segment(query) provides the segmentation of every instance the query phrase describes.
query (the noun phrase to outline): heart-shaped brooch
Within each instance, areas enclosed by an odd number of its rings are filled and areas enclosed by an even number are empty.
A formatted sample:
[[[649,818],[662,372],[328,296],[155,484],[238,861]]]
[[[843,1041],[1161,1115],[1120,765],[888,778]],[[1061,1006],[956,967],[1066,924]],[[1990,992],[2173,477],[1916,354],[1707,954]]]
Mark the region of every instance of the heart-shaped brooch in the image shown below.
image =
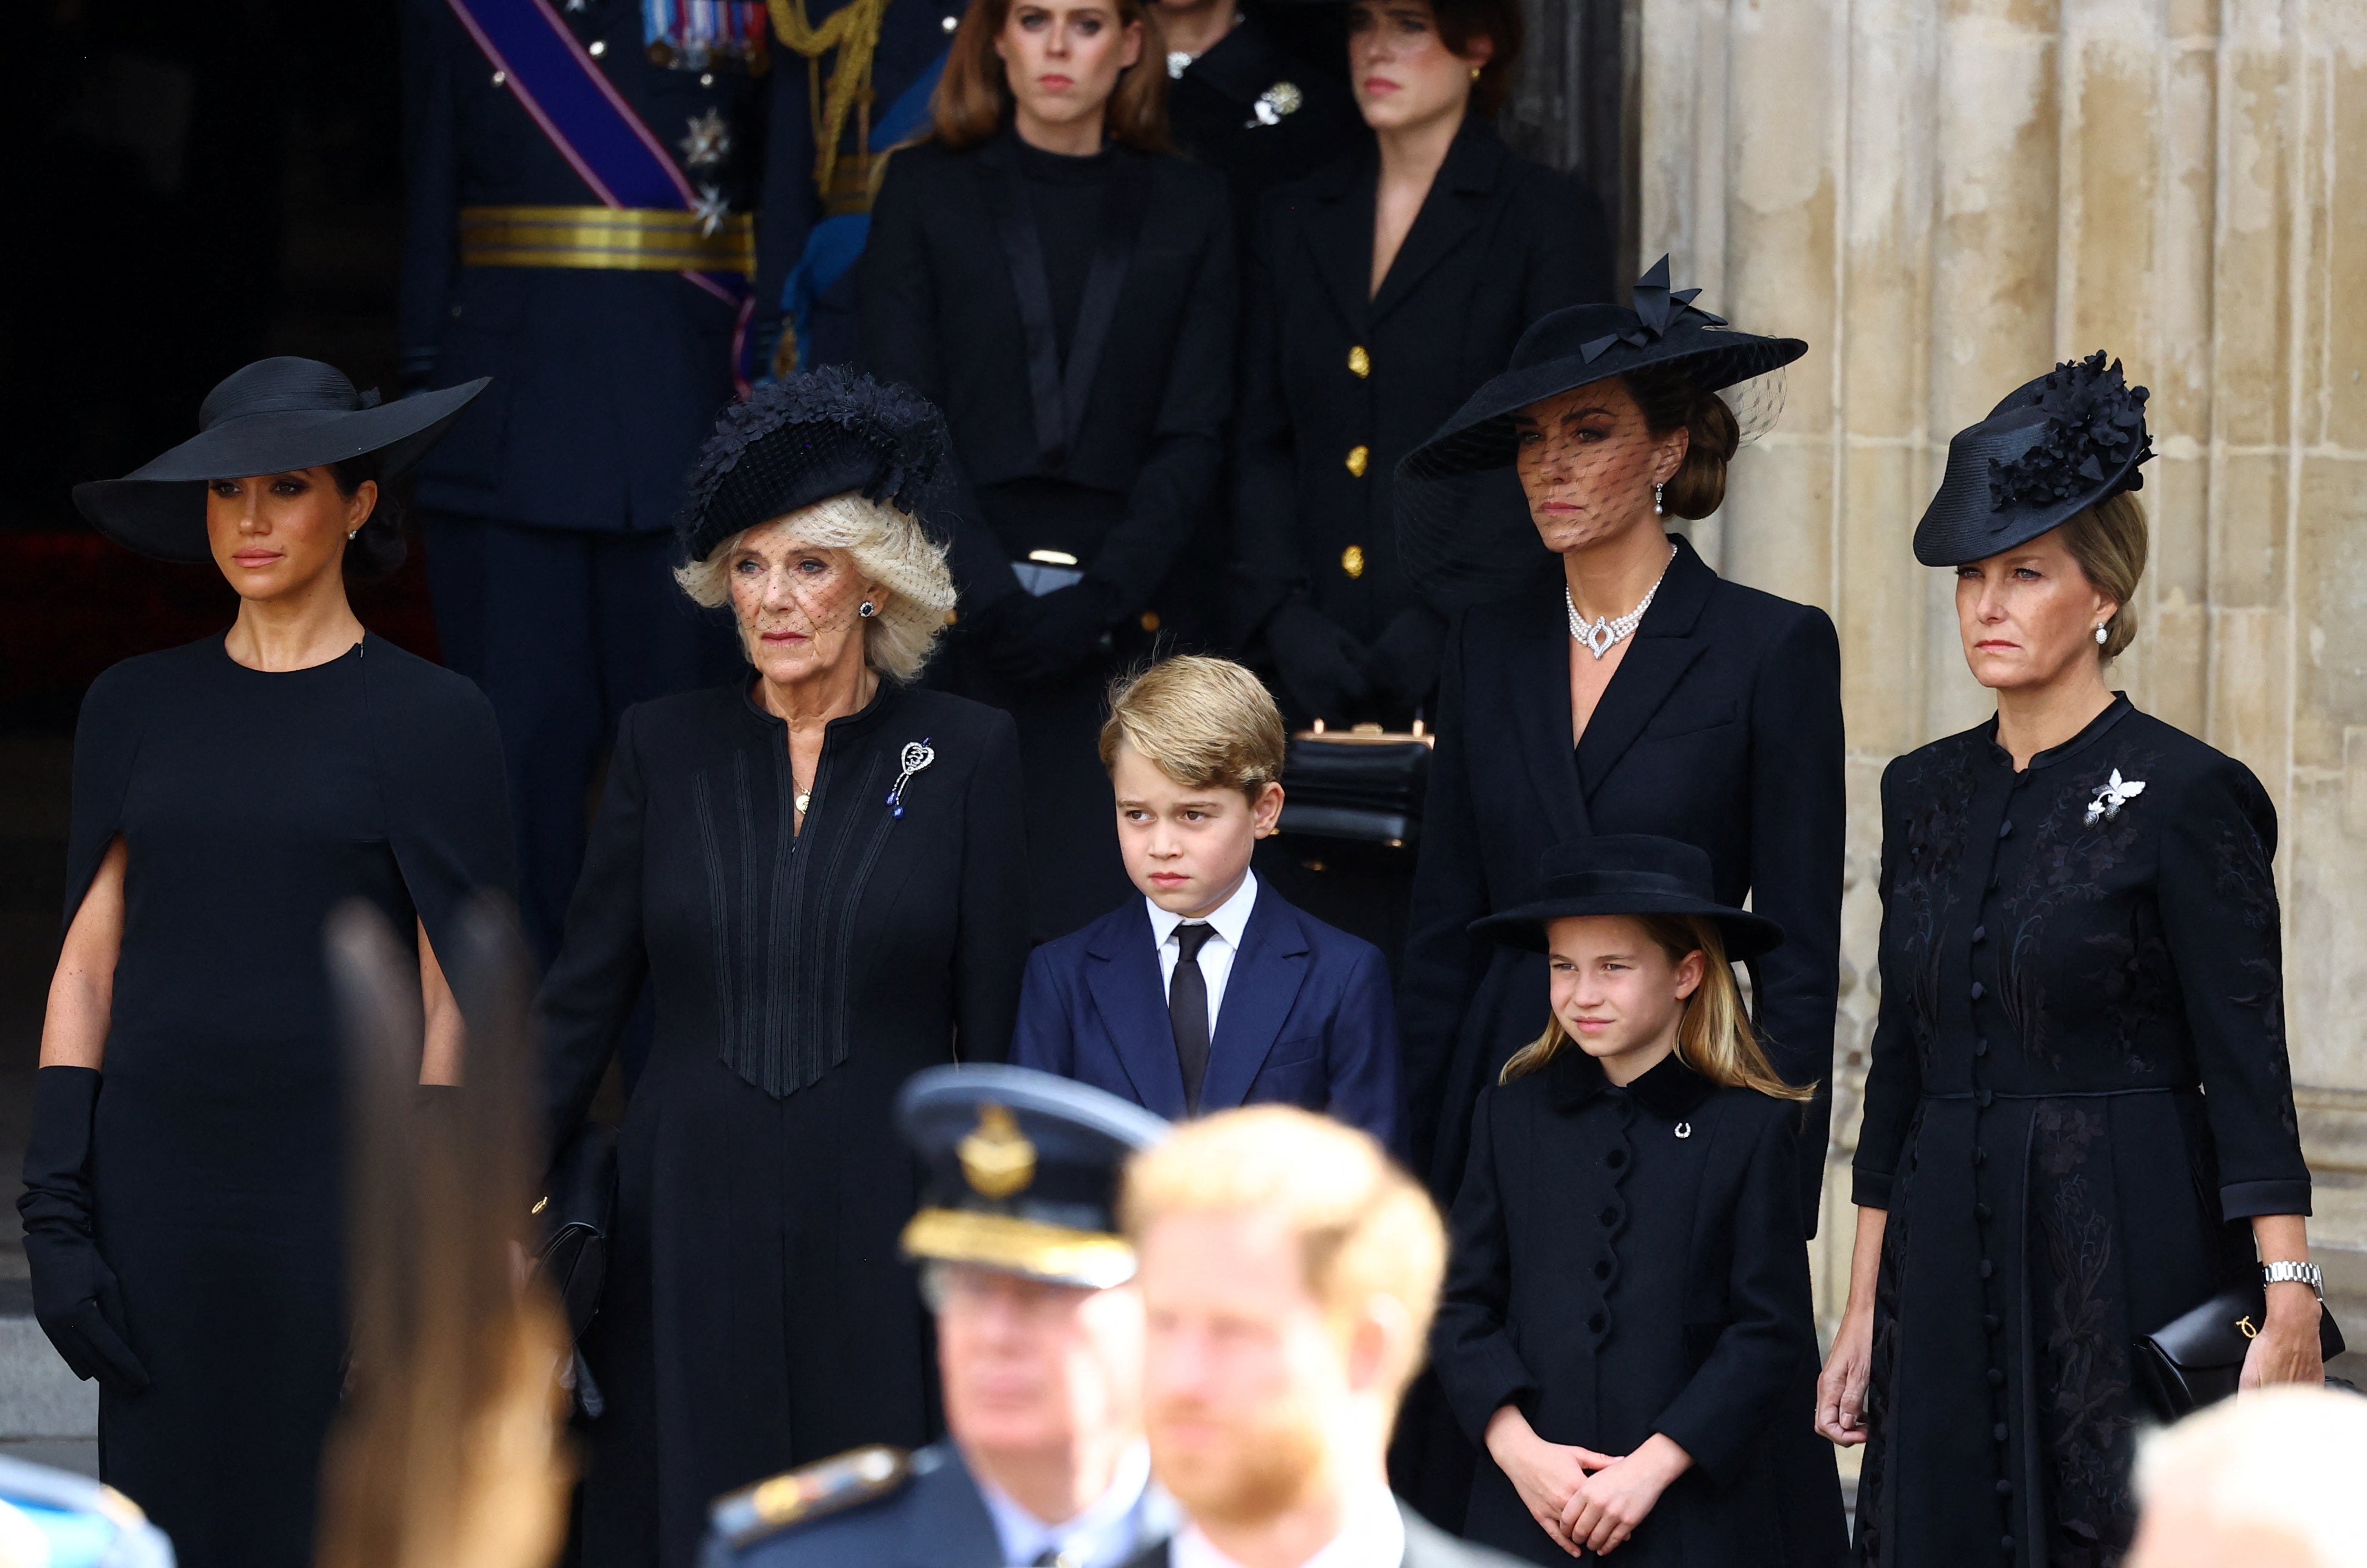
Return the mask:
[[[890,807],[895,818],[900,818],[904,813],[901,797],[907,784],[913,775],[930,766],[936,757],[927,737],[920,741],[905,743],[900,757],[901,771],[885,802]]]

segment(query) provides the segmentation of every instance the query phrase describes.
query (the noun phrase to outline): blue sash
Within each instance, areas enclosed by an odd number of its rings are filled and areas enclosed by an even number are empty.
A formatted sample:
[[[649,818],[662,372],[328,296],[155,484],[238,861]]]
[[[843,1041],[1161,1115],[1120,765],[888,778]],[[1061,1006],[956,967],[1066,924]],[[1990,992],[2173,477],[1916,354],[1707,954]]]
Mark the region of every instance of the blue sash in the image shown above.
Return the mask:
[[[603,204],[612,209],[650,209],[701,212],[713,201],[693,186],[664,147],[617,90],[548,0],[447,0],[451,9],[548,140]],[[680,276],[738,310],[732,356],[735,378],[739,378],[753,298],[748,278],[733,273],[685,271]]]
[[[867,239],[870,218],[865,213],[824,217],[812,227],[800,256],[785,280],[780,303],[793,322],[799,344],[811,343],[811,317],[821,298],[859,259]],[[882,155],[922,128],[928,118],[932,96],[946,62],[949,50],[932,62],[872,125],[866,147],[874,156]]]

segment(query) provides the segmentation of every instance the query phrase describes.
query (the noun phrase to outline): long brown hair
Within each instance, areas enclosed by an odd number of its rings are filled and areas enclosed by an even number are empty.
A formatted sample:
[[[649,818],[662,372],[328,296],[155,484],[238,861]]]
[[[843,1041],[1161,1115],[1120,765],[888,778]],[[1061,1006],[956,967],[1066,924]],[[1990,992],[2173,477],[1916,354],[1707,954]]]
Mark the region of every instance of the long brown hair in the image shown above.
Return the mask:
[[[1774,1072],[1750,1024],[1718,927],[1706,918],[1641,913],[1631,918],[1674,964],[1694,951],[1704,957],[1704,979],[1687,1000],[1678,1028],[1675,1054],[1691,1070],[1722,1087],[1749,1089],[1774,1098],[1804,1101],[1813,1097],[1814,1086],[1792,1086]],[[1514,1054],[1505,1064],[1499,1079],[1501,1084],[1542,1070],[1570,1041],[1557,1014],[1539,1037]]]
[[[932,96],[933,141],[957,151],[979,147],[991,139],[1012,115],[1014,102],[1003,63],[993,44],[1006,23],[1014,0],[973,0],[957,26],[941,78]],[[1105,107],[1104,130],[1110,139],[1144,152],[1164,152],[1172,145],[1165,102],[1168,80],[1162,35],[1146,0],[1114,0],[1121,28],[1140,24],[1143,42],[1138,62],[1122,72]]]

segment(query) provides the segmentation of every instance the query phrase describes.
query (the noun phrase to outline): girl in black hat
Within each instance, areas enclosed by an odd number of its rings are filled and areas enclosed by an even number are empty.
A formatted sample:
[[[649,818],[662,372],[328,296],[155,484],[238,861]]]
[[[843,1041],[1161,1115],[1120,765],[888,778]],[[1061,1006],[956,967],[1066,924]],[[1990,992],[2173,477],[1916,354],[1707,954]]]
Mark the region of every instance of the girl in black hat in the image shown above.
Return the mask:
[[[1545,957],[1551,1014],[1544,1032],[1512,1055],[1476,1104],[1467,1171],[1452,1212],[1453,1258],[1433,1340],[1440,1380],[1464,1430],[1487,1451],[1471,1485],[1466,1536],[1545,1564],[1615,1551],[1622,1564],[1837,1563],[1845,1547],[1837,1473],[1789,1400],[1817,1352],[1795,1172],[1800,1105],[1811,1092],[1778,1077],[1754,1034],[1731,965],[1779,946],[1781,928],[1713,897],[1709,858],[1693,846],[1643,835],[1608,835],[1559,846],[1546,856],[1535,898],[1476,923],[1475,935]],[[1777,1459],[1784,1449],[1823,1453],[1812,1495],[1783,1496],[1806,1472]]]
[[[2299,1146],[2284,1034],[2273,805],[2245,764],[2137,710],[2107,684],[2105,666],[2134,640],[2147,525],[2135,492],[2151,449],[2140,389],[2101,353],[2024,384],[1951,443],[1944,480],[1914,535],[1918,560],[1951,570],[1966,664],[1999,698],[1995,718],[1893,761],[1882,780],[1881,999],[1854,1169],[1859,1218],[1847,1308],[1818,1391],[1818,1427],[1838,1443],[1868,1443],[1858,1505],[1860,1555],[1869,1563],[1933,1568],[2118,1562],[2135,1524],[2128,1469],[2141,1420],[2136,1342],[2232,1286],[2259,1308],[2241,1377],[2245,1384],[2320,1380],[2318,1275],[2306,1252],[2312,1183]]]
[[[65,932],[45,1023],[21,1208],[38,1320],[75,1373],[98,1380],[101,1472],[153,1516],[189,1568],[310,1563],[320,1444],[339,1392],[346,1337],[340,1292],[339,1058],[323,953],[323,919],[353,899],[376,908],[417,951],[426,1028],[422,1082],[457,1082],[460,1019],[437,962],[471,893],[513,890],[511,844],[493,714],[474,686],[365,632],[346,602],[345,576],[401,558],[402,542],[379,509],[381,486],[435,442],[484,382],[381,406],[325,364],[280,357],[245,367],[209,394],[197,435],[126,479],[77,486],[76,504],[101,531],[144,555],[217,564],[242,601],[228,633],[115,665],[91,687],[78,723]]]
[[[591,1435],[583,1491],[581,1561],[590,1568],[690,1568],[717,1495],[868,1442],[917,1448],[935,1435],[925,1314],[895,1241],[916,1203],[914,1163],[885,1133],[897,1088],[921,1067],[1006,1055],[1025,953],[1020,763],[1013,721],[996,709],[914,684],[955,604],[940,509],[947,442],[937,411],[913,393],[832,367],[770,384],[727,411],[702,453],[678,528],[683,588],[701,604],[730,606],[751,668],[730,685],[641,703],[625,712],[583,874],[541,1002],[555,1148],[582,1123],[646,981],[655,1003],[655,1037],[620,1129],[617,1220],[605,1300],[583,1346],[607,1403]]]

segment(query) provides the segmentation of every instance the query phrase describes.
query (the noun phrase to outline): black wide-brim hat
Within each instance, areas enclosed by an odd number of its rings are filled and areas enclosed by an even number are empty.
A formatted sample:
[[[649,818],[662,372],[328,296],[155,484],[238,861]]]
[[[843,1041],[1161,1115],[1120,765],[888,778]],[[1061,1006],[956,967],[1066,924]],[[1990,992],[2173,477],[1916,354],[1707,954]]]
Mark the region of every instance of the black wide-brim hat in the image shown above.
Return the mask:
[[[1437,433],[1402,459],[1401,473],[1421,480],[1511,466],[1518,451],[1513,416],[1532,404],[1586,385],[1648,367],[1682,368],[1704,392],[1715,391],[1786,366],[1807,352],[1805,341],[1745,333],[1692,303],[1700,289],[1670,290],[1668,256],[1663,255],[1633,288],[1633,308],[1601,303],[1569,307],[1542,316],[1521,335],[1505,371],[1481,386]]]
[[[1471,923],[1469,932],[1506,945],[1541,953],[1547,951],[1546,923],[1573,917],[1663,915],[1700,917],[1718,926],[1730,961],[1744,961],[1772,950],[1784,941],[1783,930],[1773,919],[1719,902],[1714,896],[1711,863],[1704,851],[1682,841],[1649,835],[1605,835],[1557,843],[1543,856],[1539,890],[1531,900]]]
[[[1051,1282],[1101,1289],[1126,1282],[1135,1272],[1134,1248],[1118,1232],[1117,1203],[1126,1162],[1171,1131],[1164,1119],[1104,1091],[1050,1074],[1013,1066],[981,1065],[928,1068],[907,1081],[897,1099],[895,1122],[925,1167],[923,1205],[902,1232],[901,1249],[909,1258],[972,1264]]]
[[[2119,492],[2142,489],[2141,465],[2154,456],[2144,412],[2149,389],[2126,385],[2121,362],[2099,351],[2083,360],[2067,361],[2006,395],[1981,422],[1953,436],[1942,485],[1916,528],[1913,546],[1917,560],[1929,567],[1950,567],[1985,558],[2024,544]]]
[[[832,497],[852,492],[914,515],[933,538],[942,536],[926,503],[942,495],[950,444],[941,414],[926,399],[902,385],[879,382],[841,366],[830,366],[762,385],[723,412],[688,477],[686,502],[676,522],[677,541],[687,559],[701,560],[735,535]]]
[[[383,404],[375,390],[358,393],[348,378],[332,366],[301,357],[276,356],[247,365],[218,384],[200,405],[199,433],[122,479],[78,483],[72,493],[78,511],[102,533],[139,553],[169,561],[199,562],[212,558],[206,530],[206,485],[212,480],[290,472],[380,453],[382,479],[391,479],[413,465],[441,437],[491,378]]]

